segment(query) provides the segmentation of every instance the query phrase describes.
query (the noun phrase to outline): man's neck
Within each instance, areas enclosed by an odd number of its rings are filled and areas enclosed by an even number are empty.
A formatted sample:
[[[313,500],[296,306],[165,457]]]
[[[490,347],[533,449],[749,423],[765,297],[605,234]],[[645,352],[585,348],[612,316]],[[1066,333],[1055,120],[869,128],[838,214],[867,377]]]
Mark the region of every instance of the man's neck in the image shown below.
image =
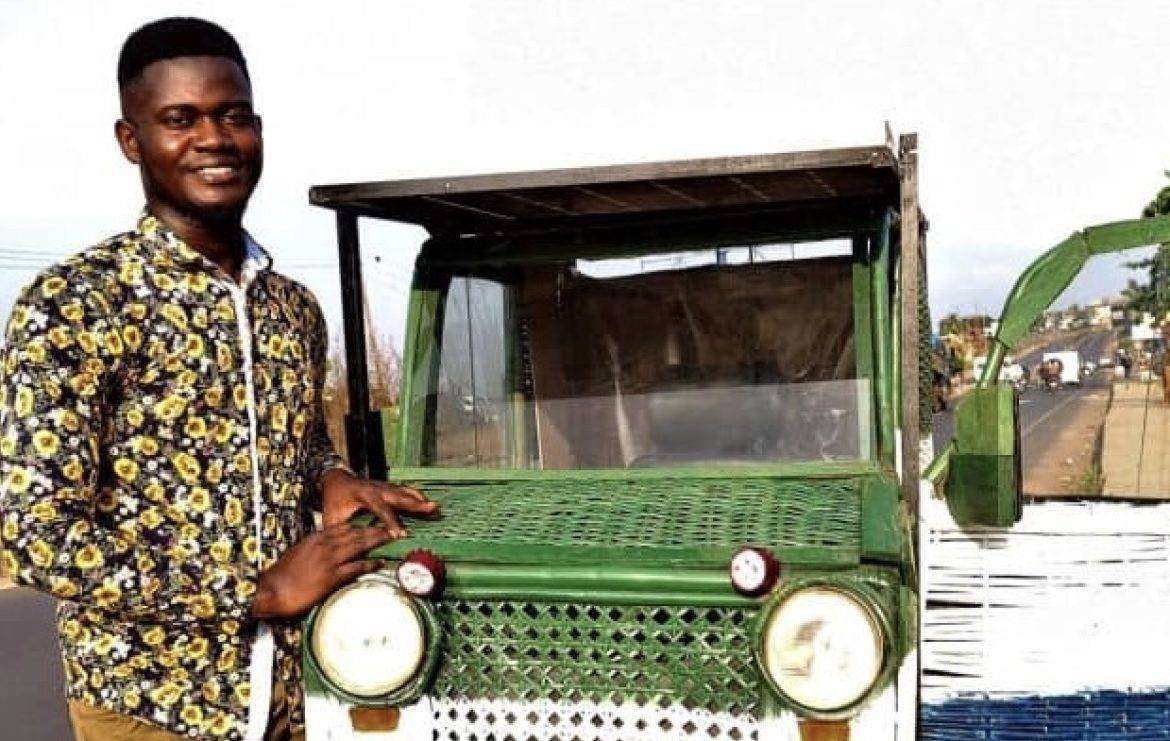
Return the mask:
[[[151,205],[147,209],[188,246],[208,259],[234,280],[239,280],[241,267],[246,253],[244,234],[239,218],[227,218],[213,221],[201,220],[168,208]]]

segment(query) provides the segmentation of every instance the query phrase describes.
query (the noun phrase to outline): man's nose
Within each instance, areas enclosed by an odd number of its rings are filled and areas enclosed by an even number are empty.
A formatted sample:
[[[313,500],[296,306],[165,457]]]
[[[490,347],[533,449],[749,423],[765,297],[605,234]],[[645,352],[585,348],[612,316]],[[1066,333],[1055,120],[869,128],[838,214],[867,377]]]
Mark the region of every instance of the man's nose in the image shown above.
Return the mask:
[[[230,148],[233,144],[231,137],[215,115],[200,115],[194,125],[195,145],[203,149],[219,149]]]

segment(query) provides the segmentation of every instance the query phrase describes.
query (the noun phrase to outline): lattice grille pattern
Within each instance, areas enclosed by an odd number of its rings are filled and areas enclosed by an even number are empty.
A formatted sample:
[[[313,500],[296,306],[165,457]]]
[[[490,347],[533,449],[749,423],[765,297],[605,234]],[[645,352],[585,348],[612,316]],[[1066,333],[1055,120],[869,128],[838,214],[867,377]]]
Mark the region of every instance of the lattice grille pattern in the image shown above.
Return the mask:
[[[502,700],[472,701],[442,699],[434,702],[435,738],[439,741],[580,741],[659,741],[663,739],[694,738],[706,741],[754,741],[761,737],[757,722],[753,717],[701,711],[689,711],[676,707],[642,706],[630,703],[569,703],[546,701],[524,703]]]
[[[516,701],[584,702],[619,702],[746,715],[756,713],[763,686],[751,655],[749,632],[753,612],[740,608],[655,607],[451,600],[436,605],[445,633],[444,658],[431,693],[438,698],[498,698]]]
[[[860,497],[858,480],[798,481],[754,478],[706,480],[686,479],[567,481],[513,481],[462,485],[427,483],[427,492],[441,501],[445,517],[441,520],[411,522],[411,543],[454,541],[533,545],[658,548],[685,547],[735,548],[747,542],[777,546],[829,546],[858,547],[860,529]]]

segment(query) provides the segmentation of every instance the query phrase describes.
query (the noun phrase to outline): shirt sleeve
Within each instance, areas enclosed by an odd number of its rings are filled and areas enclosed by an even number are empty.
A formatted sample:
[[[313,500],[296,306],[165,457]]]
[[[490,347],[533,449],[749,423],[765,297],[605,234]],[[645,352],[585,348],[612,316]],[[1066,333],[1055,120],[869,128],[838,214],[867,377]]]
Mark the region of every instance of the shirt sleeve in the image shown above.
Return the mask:
[[[112,464],[103,457],[102,436],[114,427],[106,400],[118,377],[125,333],[115,320],[109,304],[116,299],[71,271],[59,268],[48,271],[22,292],[8,322],[0,383],[0,544],[6,569],[15,581],[127,620],[182,624],[247,619],[254,597],[257,574],[253,565],[218,561],[205,552],[180,552],[174,546],[141,538],[132,523],[98,515],[113,495],[108,483],[121,467],[138,465],[127,459]]]
[[[306,463],[306,489],[309,493],[308,504],[311,508],[320,510],[322,506],[322,492],[321,479],[327,471],[338,469],[353,472],[338,452],[327,431],[324,392],[324,387],[327,376],[328,331],[324,317],[316,303],[312,302],[312,327],[308,341],[315,383],[312,419],[307,438]]]

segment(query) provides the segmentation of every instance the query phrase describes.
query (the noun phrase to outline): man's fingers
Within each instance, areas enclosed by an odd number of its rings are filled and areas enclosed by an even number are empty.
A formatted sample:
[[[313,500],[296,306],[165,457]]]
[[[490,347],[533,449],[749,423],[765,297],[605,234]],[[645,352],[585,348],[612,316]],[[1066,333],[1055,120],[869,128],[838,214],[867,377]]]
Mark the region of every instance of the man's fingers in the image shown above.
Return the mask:
[[[335,571],[337,585],[345,584],[365,574],[374,572],[385,566],[382,561],[375,559],[362,559],[347,562],[339,566]]]
[[[393,507],[381,501],[375,501],[370,503],[370,507],[373,512],[392,539],[402,538],[406,536],[406,531],[396,514]]]
[[[439,513],[440,509],[438,503],[427,499],[416,490],[409,490],[410,494],[398,489],[385,492],[382,497],[384,501],[397,510],[414,514],[431,515]]]

